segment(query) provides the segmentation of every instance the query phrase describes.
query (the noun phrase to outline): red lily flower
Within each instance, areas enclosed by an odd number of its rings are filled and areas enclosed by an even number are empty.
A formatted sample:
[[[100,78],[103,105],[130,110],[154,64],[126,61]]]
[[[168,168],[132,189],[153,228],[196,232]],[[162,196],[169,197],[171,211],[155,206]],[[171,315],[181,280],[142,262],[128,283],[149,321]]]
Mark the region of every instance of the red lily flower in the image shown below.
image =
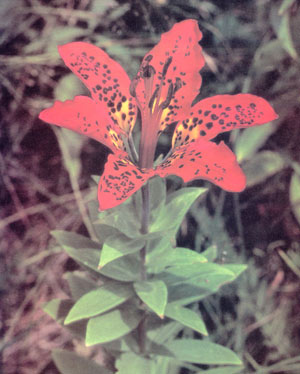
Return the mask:
[[[155,175],[163,177],[173,174],[178,175],[186,182],[196,179],[205,179],[228,191],[237,192],[244,190],[246,182],[244,173],[239,166],[233,153],[223,142],[217,144],[209,141],[221,132],[264,124],[278,117],[268,102],[261,98],[250,94],[220,95],[205,99],[192,106],[193,100],[199,92],[201,81],[199,70],[205,65],[201,48],[198,43],[202,35],[195,20],[187,20],[176,24],[169,32],[162,35],[160,42],[145,56],[138,73],[132,82],[121,66],[98,47],[82,42],[74,42],[59,47],[59,52],[66,65],[80,78],[90,91],[92,98],[81,96],[62,102],[57,102],[51,107],[41,112],[40,118],[46,122],[67,128],[86,135],[108,146],[114,152],[109,155],[104,172],[99,181],[98,197],[101,210],[111,208],[120,204],[140,188],[147,180]],[[155,168],[153,168],[154,157],[158,136],[165,128],[175,122],[176,124],[170,156]],[[138,162],[129,155],[129,144],[138,109],[140,110],[142,123]]]

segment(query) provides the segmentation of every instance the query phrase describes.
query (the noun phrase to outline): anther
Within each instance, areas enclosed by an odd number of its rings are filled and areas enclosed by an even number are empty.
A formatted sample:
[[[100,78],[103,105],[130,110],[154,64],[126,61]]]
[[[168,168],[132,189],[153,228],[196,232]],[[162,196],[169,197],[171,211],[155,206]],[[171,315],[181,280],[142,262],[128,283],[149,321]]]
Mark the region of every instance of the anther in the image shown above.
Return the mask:
[[[136,78],[134,78],[131,82],[130,84],[129,91],[132,97],[136,97],[136,88],[138,83],[138,79]]]
[[[142,68],[142,77],[145,78],[150,78],[155,75],[156,72],[153,66],[151,65],[146,65],[146,66]]]
[[[163,109],[165,109],[170,104],[173,94],[173,85],[171,82],[168,88],[168,91],[167,96],[165,101],[161,103],[160,107]]]
[[[180,78],[177,77],[176,80],[174,89],[174,93],[178,91],[182,86],[182,82]]]
[[[146,58],[145,56],[145,61],[149,62],[148,63],[153,59],[153,55],[151,55],[149,54]]]
[[[162,77],[165,77],[167,73],[167,71],[172,61],[172,57],[169,57],[166,61],[164,66],[163,69],[162,73]]]
[[[159,87],[157,87],[154,92],[150,100],[149,101],[148,107],[149,107],[151,111],[154,103],[154,102],[158,95],[159,89]]]

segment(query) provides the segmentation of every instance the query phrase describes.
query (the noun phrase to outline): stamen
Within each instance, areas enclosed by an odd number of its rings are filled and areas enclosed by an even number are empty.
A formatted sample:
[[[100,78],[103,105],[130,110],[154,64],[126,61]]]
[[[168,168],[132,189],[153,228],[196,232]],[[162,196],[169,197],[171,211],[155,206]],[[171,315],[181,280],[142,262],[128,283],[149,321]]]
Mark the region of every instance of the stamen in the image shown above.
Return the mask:
[[[173,83],[170,83],[169,88],[168,86],[168,91],[165,101],[161,103],[160,107],[161,109],[165,109],[170,104],[173,94],[174,90],[173,87]]]
[[[181,79],[177,77],[176,80],[174,89],[174,93],[178,91],[182,86],[183,85]]]
[[[154,92],[150,100],[149,99],[149,103],[148,106],[151,111],[154,103],[154,102],[158,95],[159,89],[159,87],[157,87]]]
[[[162,77],[165,77],[167,73],[167,71],[172,61],[172,57],[169,57],[166,61],[164,66],[163,69],[162,73]]]
[[[156,72],[154,67],[151,65],[145,65],[147,66],[143,67],[142,77],[145,79],[146,78],[150,78],[154,76]]]
[[[149,62],[148,63],[153,59],[153,55],[151,55],[149,54],[146,58],[145,56],[145,61]]]
[[[130,84],[129,91],[131,95],[131,96],[135,98],[136,96],[136,88],[138,83],[138,79],[136,78],[134,78],[131,82]]]

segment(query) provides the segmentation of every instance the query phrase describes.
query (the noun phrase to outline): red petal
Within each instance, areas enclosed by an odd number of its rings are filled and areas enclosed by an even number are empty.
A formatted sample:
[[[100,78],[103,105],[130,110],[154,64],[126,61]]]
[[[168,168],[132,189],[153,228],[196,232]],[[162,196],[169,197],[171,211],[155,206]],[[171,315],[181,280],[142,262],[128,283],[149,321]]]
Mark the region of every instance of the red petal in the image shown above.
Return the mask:
[[[209,181],[228,191],[235,192],[240,192],[245,188],[246,180],[245,176],[238,164],[235,156],[231,150],[222,142],[218,145],[201,139],[196,140],[198,141],[177,148],[169,158],[156,169],[157,174],[163,177],[173,174],[180,176],[186,182],[198,179],[204,179]]]
[[[68,100],[64,102],[56,101],[53,106],[44,110],[40,113],[39,118],[44,121],[53,124],[69,129],[88,136],[102,143],[110,148],[115,153],[123,152],[125,148],[122,140],[120,136],[120,129],[116,127],[112,120],[107,113],[107,108],[101,103],[94,102],[91,98],[84,96],[77,96],[72,100]]]
[[[134,100],[129,93],[130,80],[127,74],[121,66],[107,55],[102,49],[87,43],[81,42],[74,42],[59,47],[59,52],[65,63],[82,81],[91,92],[93,98],[97,101],[104,102],[108,109],[111,116],[125,132],[129,133],[134,125],[136,117],[136,109]]]
[[[154,67],[156,72],[154,76],[153,87],[153,91],[162,83],[162,91],[159,102],[161,103],[165,101],[168,95],[169,86],[172,82],[174,88],[179,88],[173,95],[172,99],[168,106],[163,113],[160,130],[162,130],[169,124],[175,121],[181,120],[199,92],[201,84],[201,78],[199,71],[204,65],[205,62],[202,54],[202,50],[198,43],[202,36],[196,20],[186,20],[175,24],[169,32],[162,34],[160,42],[144,57],[138,76],[139,82],[136,88],[137,96],[142,103],[145,103],[145,89],[143,80],[141,77],[143,70],[148,64]],[[164,68],[169,58],[173,59],[171,60],[164,79],[162,79]]]
[[[142,170],[136,166],[126,158],[120,158],[115,155],[109,154],[107,163],[106,163],[104,172],[99,181],[98,193],[98,197],[100,210],[105,210],[116,206],[122,203],[141,187],[148,179],[154,175],[154,171],[152,169],[146,170]]]
[[[173,138],[173,146],[180,146],[188,143],[193,139],[201,138],[208,140],[213,138],[220,133],[235,129],[249,127],[264,124],[277,118],[277,115],[269,103],[265,99],[249,94],[239,94],[237,95],[220,95],[204,99],[192,107],[188,117],[176,127]]]

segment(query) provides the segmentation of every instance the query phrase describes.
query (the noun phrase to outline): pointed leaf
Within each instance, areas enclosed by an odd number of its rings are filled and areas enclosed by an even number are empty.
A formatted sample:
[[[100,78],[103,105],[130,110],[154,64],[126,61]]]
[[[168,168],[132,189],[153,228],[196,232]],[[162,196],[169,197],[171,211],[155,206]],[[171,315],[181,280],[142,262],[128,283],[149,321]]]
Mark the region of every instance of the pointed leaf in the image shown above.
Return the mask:
[[[130,307],[119,309],[114,310],[106,313],[94,318],[90,319],[87,325],[86,338],[86,345],[89,346],[109,342],[119,338],[127,334],[131,331],[137,327],[142,317],[142,313],[136,309],[131,305]]]
[[[94,241],[89,238],[79,234],[71,232],[60,230],[53,230],[55,231],[51,231],[51,235],[56,239],[61,246],[66,247],[71,247],[77,249],[90,248],[94,249],[98,249],[100,248],[100,244]]]
[[[113,373],[104,367],[97,364],[93,361],[84,357],[79,356],[75,353],[65,350],[55,349],[52,353],[53,361],[54,359],[55,364],[62,374],[83,374],[81,373],[88,374],[111,374]]]
[[[171,268],[167,271],[156,276],[156,278],[162,279],[168,286],[169,299],[169,303],[180,305],[186,305],[201,300],[206,296],[217,291],[223,284],[231,282],[236,278],[236,274],[231,270],[216,264],[206,263],[197,265],[199,271],[193,266],[188,266],[175,268]]]
[[[169,304],[168,304],[166,308],[165,315],[170,318],[179,322],[185,326],[186,326],[204,335],[208,335],[208,333],[205,325],[203,320],[199,314],[192,310],[180,306]]]
[[[222,367],[205,370],[200,371],[195,374],[235,374],[239,373],[244,369],[241,367],[225,366],[227,367]]]
[[[287,11],[297,0],[283,0],[280,7],[278,11],[278,14],[281,15]]]
[[[118,369],[117,373],[120,374],[127,374],[131,373],[131,374],[135,373],[142,374],[153,374],[153,371],[155,366],[155,362],[149,359],[145,358],[144,358],[133,353],[125,353],[121,355],[121,357],[117,360],[116,364],[116,368]]]
[[[77,300],[82,296],[92,290],[97,288],[98,286],[95,282],[87,278],[87,276],[85,273],[77,272],[69,272],[64,275],[64,276],[67,280],[71,292],[72,298],[73,300]]]
[[[133,281],[138,278],[138,274],[139,264],[137,260],[129,255],[125,257],[116,260],[108,264],[104,269],[100,270],[99,271],[98,266],[100,255],[100,250],[87,248],[82,249],[78,249],[67,246],[68,242],[62,239],[60,243],[68,254],[71,257],[80,264],[92,270],[97,273],[101,278],[101,274],[107,277],[121,281]],[[82,245],[77,245],[80,247]]]
[[[218,254],[218,249],[216,245],[212,245],[205,249],[201,254],[210,262],[212,262],[217,258]]]
[[[150,201],[149,203],[151,215],[153,218],[156,217],[160,210],[164,206],[166,199],[166,183],[165,179],[158,176],[155,176],[148,180],[149,190],[149,197]],[[140,207],[142,206],[142,198],[141,191],[140,191],[134,195],[135,200],[134,202],[137,209],[137,213],[141,221],[141,211]]]
[[[201,364],[216,365],[222,365],[226,364],[231,365],[240,365],[243,363],[241,361],[235,353],[229,349],[220,345],[210,342],[206,340],[184,339],[178,339],[165,344],[165,346],[178,360],[189,362]]]
[[[235,278],[234,272],[228,269],[226,265],[222,265],[214,263],[195,263],[182,266],[179,265],[168,268],[166,271],[156,277],[165,281],[169,285],[174,285],[179,284],[183,282],[193,283],[197,285],[203,280],[205,280],[207,276],[214,274],[228,275]],[[207,281],[204,283],[208,283]]]
[[[229,270],[235,274],[235,278],[236,278],[247,269],[248,266],[243,264],[223,264],[222,266]]]
[[[62,326],[65,318],[74,303],[70,300],[65,300],[53,299],[44,306],[43,309],[48,315],[55,320]],[[86,321],[80,321],[74,323],[67,326],[67,330],[78,338],[80,339],[84,338],[86,330]]]
[[[72,300],[68,299],[53,299],[47,303],[43,306],[43,310],[52,318],[58,322],[61,323],[65,318],[71,308],[73,304]]]
[[[300,226],[300,176],[295,172],[294,172],[291,179],[290,186],[290,193],[289,191],[290,197],[290,201],[292,209],[293,212]]]
[[[163,265],[166,267],[179,266],[183,266],[195,264],[199,263],[203,263],[207,262],[207,259],[201,254],[193,250],[186,248],[181,247],[177,247],[175,248],[170,248],[170,250],[163,255],[156,259],[158,261]]]
[[[165,269],[166,265],[165,261],[161,261],[168,258],[168,254],[174,249],[171,240],[165,231],[164,236],[160,236],[159,238],[148,241],[147,246],[146,264],[148,273],[160,273]],[[175,242],[175,239],[172,241]],[[174,232],[173,235],[174,237]]]
[[[144,303],[157,314],[160,318],[164,317],[165,308],[167,304],[168,295],[168,291],[166,286],[164,282],[160,281],[143,281],[145,282],[134,283],[134,287],[137,294]]]
[[[189,209],[196,199],[207,191],[207,189],[201,188],[183,188],[169,195],[167,204],[165,206],[160,212],[157,218],[151,226],[149,232],[162,231],[173,229],[177,231],[185,215]]]
[[[234,150],[237,158],[238,162],[251,159],[255,154],[266,142],[271,135],[277,130],[278,126],[274,124],[267,123],[258,127],[245,129],[244,131],[239,133],[235,142]]]
[[[129,286],[118,283],[114,283],[112,282],[101,287],[95,290],[93,290],[82,296],[74,305],[69,312],[66,318],[64,323],[66,325],[79,320],[88,318],[105,312],[123,303],[127,300],[134,294],[132,288]]]
[[[115,235],[108,238],[107,239],[102,248],[99,266],[100,269],[107,264],[112,261],[116,259],[131,253],[135,253],[145,246],[145,241],[142,239],[132,239],[134,240],[129,239],[122,234],[118,234],[120,235]]]
[[[282,45],[292,58],[296,59],[298,58],[298,54],[295,48],[291,33],[290,26],[290,14],[287,12],[285,12],[282,17],[281,20],[278,31],[278,37],[279,39],[282,43]]]
[[[265,180],[283,169],[286,165],[284,160],[279,153],[270,151],[261,151],[255,155],[248,161],[244,164],[243,168],[247,177],[247,187],[251,187],[257,184],[265,181]]]
[[[118,231],[121,232],[130,238],[136,238],[140,234],[139,229],[140,231],[140,220],[137,216],[134,207],[132,203],[131,198],[130,198],[123,203],[123,204],[111,209],[99,212],[99,218],[95,222],[96,225],[100,224],[103,225],[108,225]],[[116,234],[115,232],[111,234]]]

